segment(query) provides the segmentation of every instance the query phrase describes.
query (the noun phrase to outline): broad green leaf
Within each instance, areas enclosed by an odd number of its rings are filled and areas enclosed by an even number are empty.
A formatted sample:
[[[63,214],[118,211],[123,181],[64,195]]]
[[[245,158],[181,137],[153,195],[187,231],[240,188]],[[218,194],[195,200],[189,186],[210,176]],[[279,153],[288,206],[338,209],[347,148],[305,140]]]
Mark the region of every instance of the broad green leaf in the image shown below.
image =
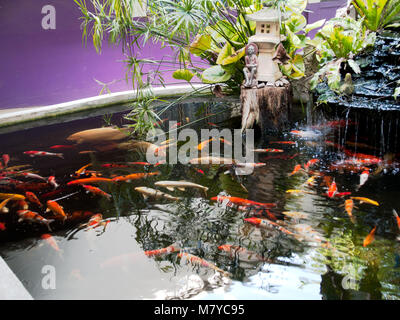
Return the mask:
[[[228,81],[231,77],[232,75],[224,70],[220,65],[216,65],[209,68],[203,71],[202,75],[202,79],[204,83],[218,83]]]
[[[210,49],[211,45],[211,36],[207,34],[203,34],[205,35],[197,35],[195,39],[190,45],[189,51],[193,54],[199,56],[205,51]]]
[[[287,21],[285,21],[286,26],[294,33],[296,33],[302,31],[303,29],[307,24],[306,18],[301,14],[293,13]]]
[[[305,72],[305,66],[303,58],[303,56],[298,54],[293,58],[292,63],[292,68],[293,72],[290,76],[294,79],[298,79],[304,76]]]
[[[222,64],[223,60],[228,57],[234,53],[234,50],[228,41],[224,46],[220,52],[216,61],[217,64]]]
[[[309,24],[305,27],[304,31],[306,35],[308,33],[312,30],[319,28],[323,26],[326,20],[327,19],[322,19],[320,20],[319,20],[311,24]]]
[[[288,0],[286,3],[286,7],[291,11],[298,13],[301,13],[306,9],[308,0]]]
[[[348,59],[348,61],[347,61],[349,65],[356,74],[360,74],[361,72],[360,68],[357,62],[352,59]]]
[[[190,82],[194,75],[192,72],[187,69],[177,69],[172,75],[174,79],[181,80],[185,80],[188,82]]]
[[[235,52],[229,56],[224,59],[223,60],[221,64],[224,65],[226,65],[237,62],[238,61],[245,55],[245,47],[243,47],[243,48]]]

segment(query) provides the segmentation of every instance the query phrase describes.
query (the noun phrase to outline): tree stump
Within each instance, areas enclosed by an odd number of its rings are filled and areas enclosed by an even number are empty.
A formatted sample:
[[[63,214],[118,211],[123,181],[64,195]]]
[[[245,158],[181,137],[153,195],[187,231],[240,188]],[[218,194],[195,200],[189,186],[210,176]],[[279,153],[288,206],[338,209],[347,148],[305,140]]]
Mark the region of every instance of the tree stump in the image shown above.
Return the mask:
[[[285,130],[289,123],[289,115],[292,101],[292,97],[290,84],[285,84],[283,87],[267,86],[260,88],[246,88],[242,85],[240,97],[242,114],[242,131],[253,127],[254,123],[258,124],[263,132],[266,130],[277,131]]]

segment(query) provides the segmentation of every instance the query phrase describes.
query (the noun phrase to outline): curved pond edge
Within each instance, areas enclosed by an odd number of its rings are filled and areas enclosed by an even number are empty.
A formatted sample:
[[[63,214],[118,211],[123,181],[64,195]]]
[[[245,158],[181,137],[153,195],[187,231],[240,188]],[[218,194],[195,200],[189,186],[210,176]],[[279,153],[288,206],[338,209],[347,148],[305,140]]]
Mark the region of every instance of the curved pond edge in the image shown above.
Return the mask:
[[[70,114],[79,112],[99,109],[109,107],[115,105],[123,105],[135,101],[137,97],[137,90],[129,90],[81,99],[53,105],[40,107],[26,108],[20,111],[6,112],[0,115],[0,128],[8,127],[19,124]],[[211,95],[211,90],[209,89],[209,85],[199,84],[193,85],[178,85],[162,87],[158,87],[151,89],[157,98],[167,98],[186,94],[199,91],[196,95],[204,96],[205,95]]]
[[[0,276],[1,274],[0,283],[0,300],[33,300],[33,298],[17,277],[13,272],[8,266],[6,262],[0,256]]]

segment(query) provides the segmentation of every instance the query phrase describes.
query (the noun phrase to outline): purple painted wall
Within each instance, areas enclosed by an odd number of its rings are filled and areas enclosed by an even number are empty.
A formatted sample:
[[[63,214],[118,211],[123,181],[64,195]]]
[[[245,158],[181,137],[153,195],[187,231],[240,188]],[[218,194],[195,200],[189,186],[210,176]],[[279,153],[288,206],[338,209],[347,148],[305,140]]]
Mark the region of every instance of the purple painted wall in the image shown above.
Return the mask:
[[[94,79],[107,83],[124,78],[125,68],[123,63],[117,61],[123,59],[120,47],[112,47],[105,44],[101,55],[97,54],[90,40],[85,48],[82,44],[82,33],[80,29],[80,12],[73,0],[0,0],[0,37],[1,41],[0,56],[0,109],[49,105],[73,100],[98,95],[101,89]],[[314,12],[307,14],[310,23],[325,17],[331,18],[340,4],[347,1],[336,0],[314,4],[310,4],[308,8]],[[45,15],[41,13],[42,7],[49,4],[56,8],[56,30],[44,30],[41,25],[42,19]],[[157,45],[148,45],[140,50],[140,57],[159,59],[171,55],[171,51],[166,48],[162,49]],[[119,81],[109,86],[111,93],[131,89],[130,85],[123,81]],[[166,75],[167,82],[179,82]]]
[[[82,44],[82,32],[80,28],[80,12],[73,0],[0,0],[0,38],[2,43],[0,53],[0,109],[48,105],[98,95],[102,87],[93,80],[96,79],[106,83],[124,78],[125,72],[125,67],[123,63],[118,61],[124,58],[120,47],[113,47],[105,43],[101,54],[97,54],[89,38],[86,48]],[[42,18],[46,15],[41,13],[42,7],[48,4],[54,5],[56,12],[56,30],[43,30],[42,25]],[[170,50],[161,48],[155,45],[149,45],[140,50],[140,57],[160,59],[164,56],[172,54]],[[132,87],[123,80],[109,86],[111,92],[128,90]]]

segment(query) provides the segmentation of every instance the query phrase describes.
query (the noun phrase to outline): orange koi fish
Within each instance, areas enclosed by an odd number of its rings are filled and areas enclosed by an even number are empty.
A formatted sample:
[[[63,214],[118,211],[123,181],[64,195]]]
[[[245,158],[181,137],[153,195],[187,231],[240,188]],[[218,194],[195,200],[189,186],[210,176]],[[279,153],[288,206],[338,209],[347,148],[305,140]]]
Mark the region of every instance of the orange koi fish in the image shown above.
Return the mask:
[[[18,194],[1,193],[0,194],[0,199],[4,199],[13,198],[16,200],[25,200],[25,196]]]
[[[8,210],[1,211],[3,210],[3,209],[10,200],[14,199],[14,197],[11,197],[6,199],[0,203],[0,211],[4,213],[8,212]]]
[[[378,157],[366,154],[360,153],[354,153],[350,151],[345,149],[344,151],[346,155],[353,158],[367,160],[371,161],[375,163],[379,163],[383,161],[384,160]]]
[[[85,169],[93,164],[91,163],[88,164],[82,167],[76,171],[75,172],[76,175],[78,176],[82,174],[83,172],[84,174]]]
[[[162,255],[163,254],[176,252],[181,250],[180,249],[178,246],[174,245],[171,245],[165,248],[153,250],[145,251],[144,254],[149,257],[154,256]]]
[[[276,207],[276,203],[263,203],[257,202],[250,200],[237,197],[223,196],[215,196],[217,197],[212,197],[210,200],[222,202],[222,201],[227,200],[231,203],[236,205],[247,206],[255,206],[259,207],[272,208]]]
[[[273,144],[284,144],[293,145],[297,143],[293,141],[271,141],[268,143]]]
[[[345,205],[344,203],[345,209],[345,210],[350,218],[350,220],[354,223],[355,220],[353,215],[352,214],[353,209],[354,207],[354,203],[352,199],[349,199],[345,200]]]
[[[18,222],[25,221],[36,223],[43,224],[47,226],[50,232],[52,232],[51,228],[50,227],[50,223],[54,221],[53,219],[46,219],[42,217],[42,216],[35,212],[27,210],[18,210],[17,213],[19,217]]]
[[[198,150],[201,150],[212,141],[214,141],[214,138],[210,138],[212,139],[206,140],[200,143],[197,147]]]
[[[105,192],[99,188],[93,186],[87,185],[82,185],[82,186],[86,191],[91,193],[95,195],[99,195],[105,197],[109,200],[111,200],[112,195]]]
[[[10,160],[10,158],[8,154],[3,154],[2,157],[4,163],[4,167],[7,167]]]
[[[123,181],[130,182],[130,181],[139,179],[146,178],[150,176],[160,175],[160,172],[156,171],[158,172],[142,173],[136,173],[124,176],[121,176],[113,178],[112,181]]]
[[[362,197],[351,197],[351,199],[358,200],[360,201],[360,205],[362,203],[367,203],[377,206],[379,206],[379,203],[376,201],[372,200],[368,198]]]
[[[293,171],[287,176],[291,176],[295,174],[301,170],[302,170],[302,168],[300,164],[298,164],[294,167]]]
[[[328,190],[327,195],[329,198],[333,198],[336,194],[338,191],[337,186],[335,182],[335,180],[333,180]]]
[[[132,165],[139,165],[146,166],[150,166],[151,164],[147,162],[127,162],[127,164]]]
[[[366,237],[363,242],[363,247],[365,247],[371,243],[374,239],[375,233],[377,227],[376,225]]]
[[[399,230],[400,230],[400,218],[397,213],[395,209],[393,209],[393,214],[396,220]]]
[[[319,162],[319,159],[312,159],[308,161],[304,166],[305,169],[308,170],[308,168],[318,162]]]
[[[253,217],[251,218],[245,218],[244,221],[248,222],[254,225],[265,228],[271,227],[271,226],[286,234],[291,235],[295,234],[294,233],[284,228],[278,224],[274,222],[270,221],[266,219],[262,219]]]
[[[40,207],[44,206],[42,204],[37,197],[33,192],[26,192],[25,195],[29,202],[33,203],[39,206]]]
[[[51,156],[58,157],[64,159],[64,157],[62,153],[52,153],[41,151],[26,151],[22,153],[31,156],[29,157],[42,156]]]
[[[221,142],[231,146],[233,144],[231,142],[222,138],[219,138],[219,139]]]
[[[47,207],[46,212],[51,211],[56,215],[62,217],[64,221],[67,219],[67,216],[64,211],[62,206],[60,206],[57,202],[52,200],[48,200],[47,203]]]
[[[91,183],[106,183],[114,182],[113,179],[104,178],[96,177],[92,177],[90,178],[86,178],[74,180],[67,183],[67,185],[73,185]]]
[[[45,240],[54,250],[59,252],[61,251],[56,241],[52,235],[48,234],[42,234],[41,237],[41,239]]]
[[[203,259],[197,256],[185,252],[181,252],[177,255],[181,260],[183,257],[192,264],[210,268],[227,276],[229,275],[229,273],[219,268],[210,262]]]

